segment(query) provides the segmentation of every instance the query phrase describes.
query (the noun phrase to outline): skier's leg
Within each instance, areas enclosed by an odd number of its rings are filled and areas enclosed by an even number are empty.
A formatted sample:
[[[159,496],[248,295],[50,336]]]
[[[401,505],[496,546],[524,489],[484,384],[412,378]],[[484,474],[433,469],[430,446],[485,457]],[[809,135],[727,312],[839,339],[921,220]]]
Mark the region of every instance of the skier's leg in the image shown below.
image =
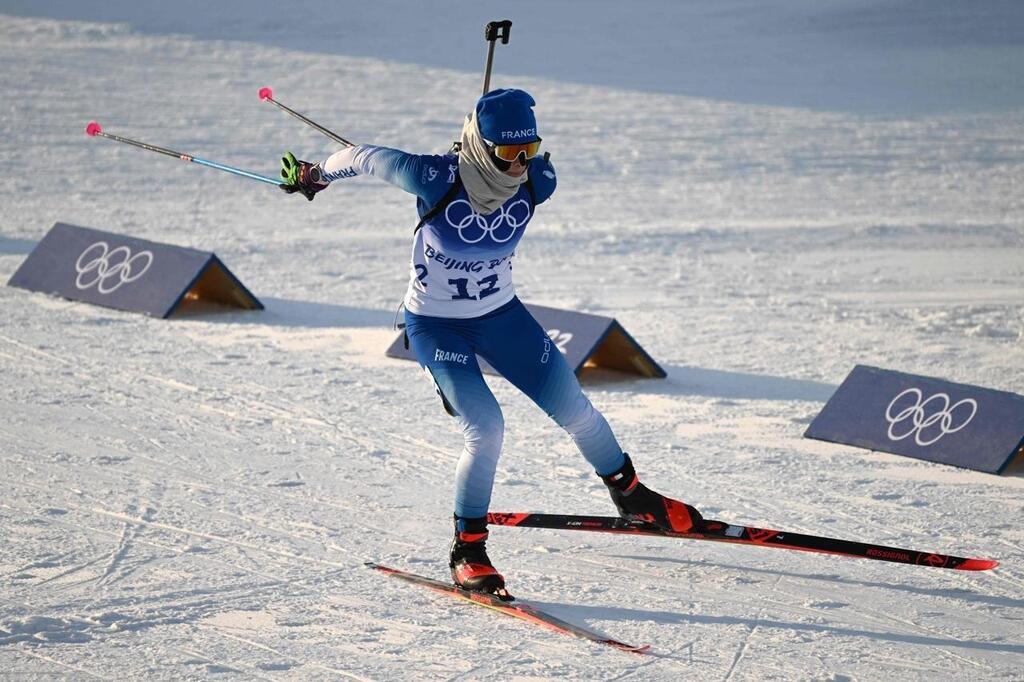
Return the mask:
[[[584,395],[574,374],[552,341],[522,304],[491,320],[480,352],[498,371],[527,395],[572,436],[579,449],[608,487],[614,504],[624,518],[649,522],[669,530],[685,532],[701,521],[701,516],[695,508],[682,502],[662,496],[640,483],[630,458],[620,448],[606,420]]]
[[[485,320],[486,328],[481,336],[479,352],[496,370],[529,397],[572,437],[579,450],[599,475],[610,475],[623,466],[625,457],[607,421],[583,393],[575,375],[554,343],[523,305],[517,301],[515,306],[510,307],[501,314]]]
[[[493,566],[486,552],[487,529],[486,518],[497,463],[503,439],[504,423],[499,406],[483,379],[466,324],[458,321],[418,316],[407,313],[407,333],[412,347],[421,365],[432,379],[446,412],[457,420],[465,438],[465,444],[456,468],[455,495],[455,535],[450,550],[450,565],[453,581],[468,589],[507,595],[504,579]]]
[[[455,494],[455,512],[458,517],[471,518],[486,516],[495,472],[503,441],[504,421],[499,405],[483,379],[471,338],[459,321],[407,314],[407,332],[411,346],[420,364],[432,379],[446,411],[455,418],[464,434],[465,446],[457,464]]]

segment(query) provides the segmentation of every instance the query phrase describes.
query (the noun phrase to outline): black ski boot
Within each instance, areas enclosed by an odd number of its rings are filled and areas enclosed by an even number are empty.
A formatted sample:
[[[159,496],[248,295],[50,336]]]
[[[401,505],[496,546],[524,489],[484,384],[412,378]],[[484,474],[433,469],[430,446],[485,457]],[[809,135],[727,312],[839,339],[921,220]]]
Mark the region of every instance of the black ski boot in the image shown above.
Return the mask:
[[[511,596],[505,589],[505,582],[503,577],[493,566],[486,552],[486,542],[488,535],[486,517],[472,518],[462,518],[455,516],[455,535],[450,552],[450,565],[452,578],[455,584],[467,590],[491,593],[504,600],[512,600]]]
[[[665,497],[651,490],[640,483],[630,458],[625,452],[625,464],[617,471],[602,478],[621,517],[633,521],[647,522],[667,531],[688,532],[703,521],[702,516],[695,508],[682,502]]]

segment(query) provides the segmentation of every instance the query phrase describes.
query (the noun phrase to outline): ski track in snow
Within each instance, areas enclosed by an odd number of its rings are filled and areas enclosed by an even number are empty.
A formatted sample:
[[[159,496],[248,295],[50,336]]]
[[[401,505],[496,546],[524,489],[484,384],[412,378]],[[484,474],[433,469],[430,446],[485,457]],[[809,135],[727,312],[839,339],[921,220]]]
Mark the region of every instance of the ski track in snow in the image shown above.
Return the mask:
[[[531,627],[379,576],[361,566],[368,558],[440,578],[447,570],[452,474],[461,442],[415,365],[382,357],[405,276],[413,202],[396,190],[363,178],[332,188],[310,204],[234,178],[82,135],[84,123],[95,117],[110,131],[269,174],[283,150],[318,159],[333,150],[322,138],[255,101],[258,86],[349,136],[417,151],[446,149],[479,85],[478,74],[245,43],[136,33],[126,25],[0,17],[5,100],[0,277],[5,282],[56,219],[216,252],[267,305],[266,311],[155,320],[3,287],[0,291],[0,464],[5,492],[0,501],[0,670],[71,679],[648,679],[1015,679],[1024,667],[1024,470],[998,478],[801,438],[806,426],[854,363],[872,364],[1024,393],[1024,111],[878,118],[732,103],[531,78],[500,79],[533,92],[560,177],[558,195],[538,213],[516,261],[519,294],[528,301],[616,316],[669,372],[660,383],[591,370],[583,382],[652,487],[684,497],[715,518],[921,549],[999,558],[1001,566],[989,574],[943,571],[711,543],[495,528],[491,553],[516,593],[559,616],[654,650],[635,657]],[[488,379],[506,413],[508,428],[492,509],[611,513],[607,493],[565,436],[510,386]]]

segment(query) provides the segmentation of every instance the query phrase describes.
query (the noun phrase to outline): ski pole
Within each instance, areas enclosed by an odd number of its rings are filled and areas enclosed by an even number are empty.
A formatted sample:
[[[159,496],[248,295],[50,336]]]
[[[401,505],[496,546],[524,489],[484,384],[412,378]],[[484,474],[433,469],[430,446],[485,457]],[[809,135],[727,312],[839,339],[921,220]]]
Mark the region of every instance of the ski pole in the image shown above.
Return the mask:
[[[283,184],[279,180],[229,166],[210,161],[172,150],[103,132],[101,125],[94,121],[90,121],[85,130],[88,135],[93,137],[98,136],[169,156],[178,158],[183,161],[190,162],[227,172],[280,187]]]
[[[482,95],[486,95],[490,89],[490,81],[493,62],[493,58],[496,42],[500,38],[503,44],[508,44],[511,26],[511,20],[498,21],[488,22],[485,27],[485,39],[489,44]]]
[[[260,99],[271,103],[287,113],[339,143],[349,147],[354,146],[354,144],[315,122],[274,99],[271,87],[262,87],[258,94]]]

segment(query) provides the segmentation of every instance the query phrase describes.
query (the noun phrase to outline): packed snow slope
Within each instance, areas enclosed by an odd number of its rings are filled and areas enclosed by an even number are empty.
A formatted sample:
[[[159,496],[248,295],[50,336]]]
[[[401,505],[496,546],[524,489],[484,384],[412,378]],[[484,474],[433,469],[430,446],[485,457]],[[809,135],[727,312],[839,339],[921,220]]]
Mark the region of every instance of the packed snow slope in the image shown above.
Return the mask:
[[[332,143],[256,98],[258,87],[352,139],[431,153],[447,149],[480,88],[481,24],[506,13],[496,4],[433,16],[427,3],[326,4],[309,10],[228,3],[100,7],[59,2],[1,3],[0,281],[6,281],[56,220],[214,251],[267,306],[265,312],[193,315],[165,322],[0,286],[0,668],[5,674],[75,679],[832,679],[1019,679],[1024,662],[1024,470],[996,477],[801,438],[806,426],[854,364],[863,363],[1024,393],[1024,114],[1016,5],[984,2],[967,23],[952,3],[893,6],[864,0],[821,11],[799,2],[778,14],[757,4],[636,3],[659,10],[647,31],[581,3],[530,3],[514,21],[512,45],[498,48],[494,85],[523,87],[535,94],[542,135],[560,174],[559,191],[532,223],[515,262],[520,294],[526,301],[615,316],[669,372],[661,382],[591,372],[584,385],[652,487],[688,500],[713,518],[935,551],[999,558],[995,572],[968,573],[707,543],[494,528],[490,552],[515,592],[564,618],[653,649],[644,658],[575,640],[419,590],[361,567],[368,559],[444,578],[451,521],[451,481],[461,439],[416,365],[383,357],[405,278],[414,202],[398,190],[366,177],[337,184],[310,203],[267,186],[84,135],[84,123],[95,118],[111,132],[271,175],[285,149],[315,160],[333,151]],[[508,424],[493,510],[612,513],[606,491],[562,432],[502,380],[491,379]],[[788,12],[804,18],[791,33],[810,67],[780,59],[788,41],[769,37]],[[687,34],[713,49],[703,66],[674,59]],[[847,72],[869,63],[884,36],[915,37],[883,48],[877,70]],[[763,45],[766,59],[728,57],[726,47]],[[312,16],[319,26],[308,43],[294,39]],[[567,37],[583,11],[587,40]],[[892,107],[885,82],[909,87]]]

